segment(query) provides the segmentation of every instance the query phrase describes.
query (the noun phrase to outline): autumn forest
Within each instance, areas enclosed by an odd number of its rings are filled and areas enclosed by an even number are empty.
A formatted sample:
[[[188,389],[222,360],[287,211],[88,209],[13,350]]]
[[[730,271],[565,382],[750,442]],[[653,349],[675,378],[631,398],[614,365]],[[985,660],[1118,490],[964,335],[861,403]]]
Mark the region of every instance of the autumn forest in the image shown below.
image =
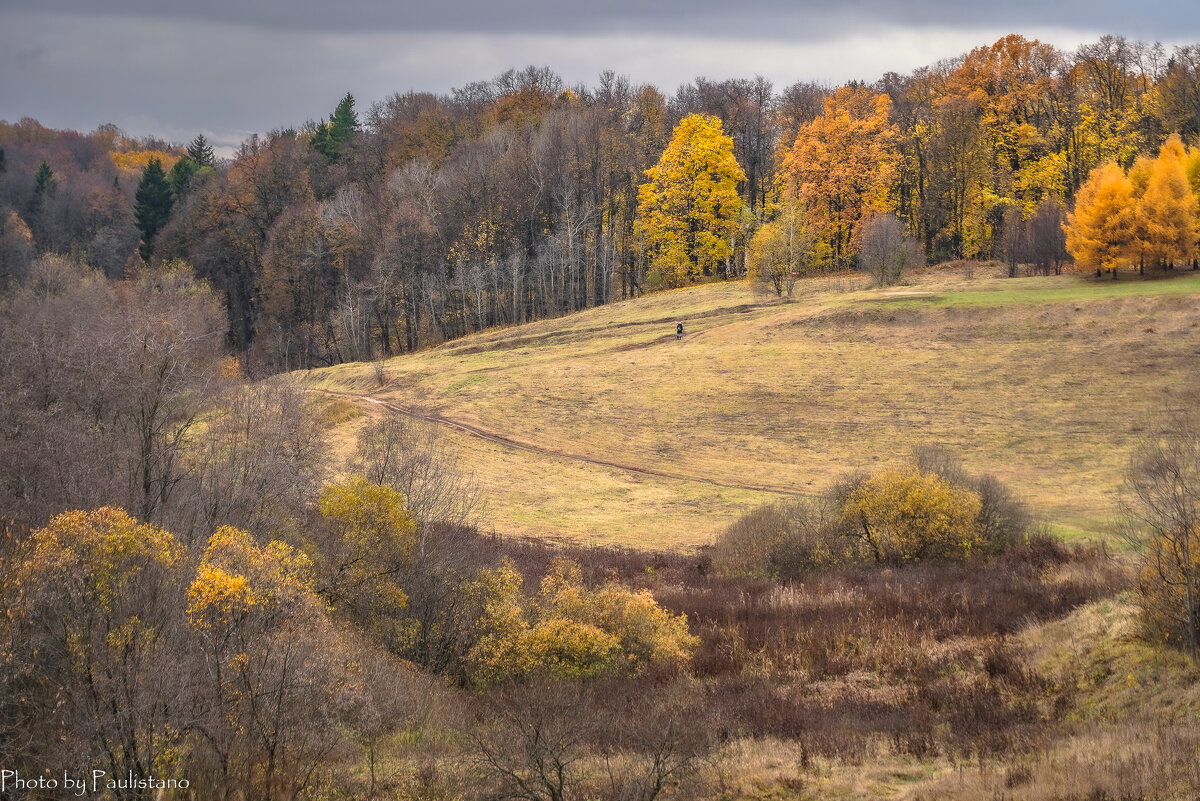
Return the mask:
[[[0,652],[0,800],[208,801],[632,801],[860,798],[1073,801],[1192,799],[1200,785],[1200,401],[1194,398],[1200,260],[1200,44],[1166,47],[1109,34],[1069,52],[1015,33],[905,74],[840,85],[701,78],[670,91],[607,71],[592,85],[569,85],[549,67],[520,68],[440,94],[406,91],[364,108],[353,96],[244,142],[166,141],[102,124],[89,133],[0,120]]]
[[[905,75],[887,74],[871,85],[774,87],[764,79],[697,80],[670,94],[607,72],[594,87],[568,87],[548,68],[529,68],[465,86],[446,96],[407,92],[363,110],[348,95],[327,118],[250,139],[229,159],[216,160],[202,135],[187,148],[152,140],[133,140],[103,125],[91,134],[46,130],[30,119],[0,127],[3,276],[19,281],[38,253],[69,253],[114,279],[126,274],[138,261],[185,261],[220,293],[228,313],[228,342],[258,373],[316,366],[414,350],[493,325],[529,321],[707,277],[736,277],[748,271],[755,236],[774,220],[800,215],[814,242],[791,270],[842,270],[855,265],[863,215],[893,212],[928,261],[998,257],[1058,270],[1069,257],[1058,232],[1081,190],[1090,204],[1093,170],[1131,171],[1126,206],[1145,192],[1159,148],[1174,134],[1181,138],[1168,148],[1195,192],[1199,179],[1200,51],[1196,46],[1168,49],[1109,35],[1072,53],[1015,35]],[[706,169],[723,159],[711,173],[717,197],[671,199],[658,194],[683,185],[669,170]],[[671,253],[665,214],[706,220],[691,253]],[[1111,247],[1080,244],[1077,262],[1111,269],[1126,235]],[[1191,252],[1153,247],[1153,258],[1187,260]]]

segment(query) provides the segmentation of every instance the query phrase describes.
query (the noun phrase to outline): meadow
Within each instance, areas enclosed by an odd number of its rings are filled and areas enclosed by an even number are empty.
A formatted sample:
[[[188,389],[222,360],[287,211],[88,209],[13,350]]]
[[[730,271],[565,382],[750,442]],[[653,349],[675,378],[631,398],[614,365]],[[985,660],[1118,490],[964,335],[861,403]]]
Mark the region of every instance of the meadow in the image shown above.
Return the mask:
[[[422,352],[371,364],[348,364],[301,374],[309,389],[350,396],[364,412],[378,413],[380,402],[440,422],[480,482],[486,504],[486,525],[502,535],[530,535],[579,543],[664,549],[702,546],[742,513],[768,499],[819,492],[844,473],[899,463],[917,446],[937,445],[959,456],[970,471],[992,473],[1015,489],[1062,538],[1116,541],[1110,527],[1130,447],[1150,414],[1193,385],[1200,346],[1200,275],[1186,270],[1151,279],[1073,275],[1005,278],[1001,264],[965,270],[929,269],[890,289],[873,289],[855,275],[801,280],[791,300],[757,295],[743,282],[720,283],[653,294],[561,318],[483,332]],[[364,418],[346,415],[333,436],[345,453]],[[682,341],[674,336],[677,321],[686,327]]]

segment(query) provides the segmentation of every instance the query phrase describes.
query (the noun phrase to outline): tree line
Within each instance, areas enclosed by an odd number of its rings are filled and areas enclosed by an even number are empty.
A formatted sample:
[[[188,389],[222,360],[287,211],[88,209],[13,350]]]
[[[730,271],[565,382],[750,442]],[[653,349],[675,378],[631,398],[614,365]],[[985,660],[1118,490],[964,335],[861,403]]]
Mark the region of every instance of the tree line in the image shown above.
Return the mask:
[[[893,214],[924,259],[999,257],[1057,270],[1066,256],[1053,234],[1093,169],[1110,162],[1125,170],[1177,132],[1185,146],[1200,138],[1200,44],[1171,49],[1108,35],[1071,53],[1015,34],[907,74],[839,87],[800,83],[778,90],[766,79],[697,80],[670,94],[609,71],[593,86],[568,86],[548,67],[516,70],[442,94],[399,93],[361,113],[348,94],[325,119],[251,138],[229,159],[217,160],[202,136],[183,149],[154,139],[133,140],[107,125],[90,134],[49,130],[28,119],[0,125],[0,268],[8,284],[19,281],[38,254],[63,253],[117,278],[136,261],[185,260],[220,293],[227,317],[227,343],[260,372],[289,370],[410,351],[492,325],[521,323],[708,277],[741,276],[758,250],[791,273],[858,266],[865,223],[875,213]],[[717,178],[704,199],[672,196],[667,183],[691,162]],[[675,140],[708,131],[710,154]],[[782,218],[771,234],[772,247],[751,245],[755,235]]]

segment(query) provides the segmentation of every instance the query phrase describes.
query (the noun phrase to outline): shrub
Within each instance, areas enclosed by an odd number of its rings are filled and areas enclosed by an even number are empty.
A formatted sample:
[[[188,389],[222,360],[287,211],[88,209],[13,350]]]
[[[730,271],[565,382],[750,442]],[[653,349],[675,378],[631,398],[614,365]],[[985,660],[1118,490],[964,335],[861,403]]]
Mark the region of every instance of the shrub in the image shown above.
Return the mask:
[[[713,558],[716,565],[726,574],[793,576],[858,561],[856,544],[842,536],[838,528],[837,504],[827,496],[814,500],[797,499],[789,502],[765,504],[756,508],[729,526],[714,545]]]
[[[991,475],[972,476],[947,452],[934,448],[920,448],[907,467],[878,474],[850,473],[838,480],[820,498],[761,505],[730,525],[719,537],[712,548],[713,563],[727,575],[791,577],[867,561],[891,564],[932,559],[963,560],[975,554],[997,554],[1031,541],[1032,515],[1011,489]]]
[[[977,517],[980,538],[988,552],[999,553],[1017,545],[1027,543],[1031,535],[1032,517],[1027,507],[1008,486],[990,474],[974,476],[966,471],[960,461],[943,449],[931,447],[923,447],[915,450],[912,463],[922,472],[934,473],[953,485],[976,492],[980,497],[980,510]]]
[[[982,543],[977,518],[981,508],[980,496],[971,490],[955,486],[934,473],[923,473],[915,467],[885,471],[870,478],[851,493],[841,513],[847,530],[854,530],[875,560],[881,563],[899,563],[935,559],[960,560],[968,558]]]
[[[592,678],[612,672],[619,663],[621,645],[613,635],[591,624],[565,618],[548,618],[526,632],[519,647],[527,653],[531,664],[554,678]]]
[[[587,678],[614,673],[638,673],[649,667],[677,665],[688,660],[700,641],[689,633],[685,616],[672,614],[658,605],[648,591],[636,591],[617,584],[606,584],[591,590],[583,585],[579,564],[559,558],[543,581],[538,597],[526,600],[520,593],[520,578],[511,563],[483,572],[475,590],[481,596],[480,636],[469,661],[469,682],[480,686],[540,673],[559,678]]]

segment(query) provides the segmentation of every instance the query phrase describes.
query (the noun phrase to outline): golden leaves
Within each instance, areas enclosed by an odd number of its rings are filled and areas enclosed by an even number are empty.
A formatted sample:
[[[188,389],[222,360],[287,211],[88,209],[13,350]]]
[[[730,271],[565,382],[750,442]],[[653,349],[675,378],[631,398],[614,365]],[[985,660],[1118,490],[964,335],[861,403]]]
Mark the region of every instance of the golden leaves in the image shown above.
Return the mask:
[[[638,230],[647,245],[651,282],[662,287],[678,287],[698,278],[716,273],[720,264],[731,256],[730,241],[735,233],[742,204],[736,185],[747,178],[734,157],[732,139],[725,135],[720,120],[707,114],[690,114],[679,123],[668,146],[655,166],[646,171],[648,182],[639,187]]]
[[[850,528],[859,530],[878,561],[903,562],[930,559],[965,559],[983,543],[976,520],[981,507],[981,497],[971,490],[953,485],[934,473],[923,473],[914,467],[884,471],[868,479],[850,495],[843,510],[843,517]]]
[[[1200,160],[1197,150],[1186,151],[1178,135],[1172,135],[1161,148],[1158,157],[1137,159],[1126,175],[1113,161],[1094,169],[1079,191],[1074,212],[1067,218],[1067,249],[1082,268],[1113,270],[1124,264],[1143,264],[1147,261],[1169,264],[1196,256],[1200,205],[1188,175],[1189,165]]]
[[[592,589],[585,587],[578,563],[559,558],[543,581],[536,599],[524,599],[520,592],[520,577],[510,563],[483,573],[474,590],[486,594],[480,623],[484,631],[471,655],[473,680],[483,685],[539,671],[560,678],[591,677],[613,672],[637,673],[651,665],[681,664],[690,658],[699,641],[689,632],[685,615],[674,615],[659,606],[648,591],[635,591],[615,583]]]

